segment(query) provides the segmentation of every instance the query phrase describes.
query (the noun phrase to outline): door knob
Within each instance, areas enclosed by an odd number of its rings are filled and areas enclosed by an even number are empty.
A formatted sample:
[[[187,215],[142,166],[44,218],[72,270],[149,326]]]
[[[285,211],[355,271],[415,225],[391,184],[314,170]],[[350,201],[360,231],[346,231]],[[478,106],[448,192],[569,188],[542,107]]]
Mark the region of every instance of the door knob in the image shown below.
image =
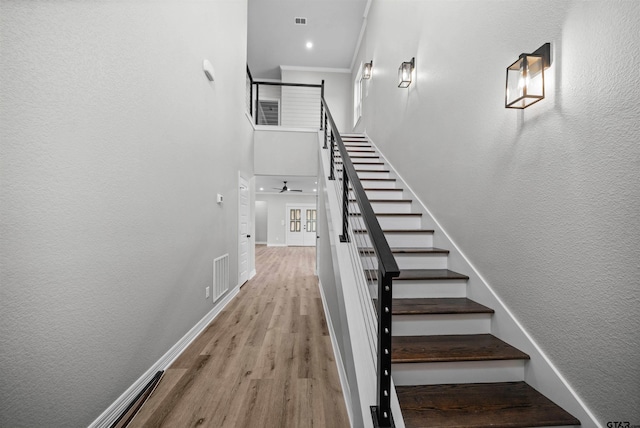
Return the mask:
[[[246,235],[247,238],[250,238],[252,236],[250,235]]]

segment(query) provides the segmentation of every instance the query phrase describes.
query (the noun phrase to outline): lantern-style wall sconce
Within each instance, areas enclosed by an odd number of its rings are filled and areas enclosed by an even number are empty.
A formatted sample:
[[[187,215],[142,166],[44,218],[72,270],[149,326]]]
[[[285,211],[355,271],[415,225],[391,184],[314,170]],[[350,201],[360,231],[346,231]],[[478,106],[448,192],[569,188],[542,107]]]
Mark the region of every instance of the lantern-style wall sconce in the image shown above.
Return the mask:
[[[523,109],[543,99],[545,95],[544,70],[550,66],[550,43],[546,43],[531,54],[521,54],[517,60],[507,68],[506,78],[505,108]]]
[[[401,88],[407,88],[412,82],[412,73],[415,68],[415,57],[411,59],[411,61],[402,63],[398,70],[398,78],[399,82],[398,87]]]
[[[363,69],[363,73],[362,78],[365,79],[370,79],[372,75],[372,70],[373,62],[372,60],[369,62],[364,64]]]

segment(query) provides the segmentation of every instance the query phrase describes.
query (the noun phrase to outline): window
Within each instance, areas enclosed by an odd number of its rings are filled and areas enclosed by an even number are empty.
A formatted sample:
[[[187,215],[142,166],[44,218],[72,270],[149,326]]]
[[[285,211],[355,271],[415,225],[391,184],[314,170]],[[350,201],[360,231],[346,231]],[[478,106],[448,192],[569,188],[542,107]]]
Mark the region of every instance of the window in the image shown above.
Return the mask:
[[[290,232],[300,232],[301,230],[301,209],[290,209]]]
[[[309,232],[316,232],[316,210],[314,209],[309,209],[307,210],[306,211],[306,231]]]
[[[361,63],[355,77],[354,86],[354,126],[357,124],[362,114],[362,103],[364,91],[364,86],[365,82],[362,76],[363,72],[363,64]]]
[[[279,126],[280,122],[280,105],[279,100],[266,100],[260,99],[258,105],[258,125],[268,125]]]

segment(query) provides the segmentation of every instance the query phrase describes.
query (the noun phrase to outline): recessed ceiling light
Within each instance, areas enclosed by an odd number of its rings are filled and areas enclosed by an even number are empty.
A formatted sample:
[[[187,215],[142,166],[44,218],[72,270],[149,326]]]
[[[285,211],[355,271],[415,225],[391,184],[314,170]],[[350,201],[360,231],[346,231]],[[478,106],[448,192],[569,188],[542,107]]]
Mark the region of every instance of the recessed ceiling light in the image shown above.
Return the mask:
[[[313,191],[316,192],[317,192],[317,189],[314,188]]]
[[[307,49],[311,49],[313,47],[313,43],[309,41],[309,42],[306,43],[306,47]]]
[[[263,191],[265,189],[261,187],[260,190],[261,191]]]

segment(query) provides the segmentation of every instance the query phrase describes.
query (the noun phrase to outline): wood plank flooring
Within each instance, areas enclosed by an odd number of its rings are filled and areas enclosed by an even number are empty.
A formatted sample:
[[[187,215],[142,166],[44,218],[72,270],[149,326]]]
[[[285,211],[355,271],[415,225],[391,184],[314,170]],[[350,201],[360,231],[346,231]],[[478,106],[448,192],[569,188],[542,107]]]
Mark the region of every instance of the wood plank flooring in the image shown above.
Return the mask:
[[[274,247],[256,246],[256,276],[242,287],[238,295],[168,369],[156,390],[131,423],[130,427],[234,427],[238,428],[267,427],[350,427],[318,287],[317,278],[314,274],[315,248],[303,247]]]

